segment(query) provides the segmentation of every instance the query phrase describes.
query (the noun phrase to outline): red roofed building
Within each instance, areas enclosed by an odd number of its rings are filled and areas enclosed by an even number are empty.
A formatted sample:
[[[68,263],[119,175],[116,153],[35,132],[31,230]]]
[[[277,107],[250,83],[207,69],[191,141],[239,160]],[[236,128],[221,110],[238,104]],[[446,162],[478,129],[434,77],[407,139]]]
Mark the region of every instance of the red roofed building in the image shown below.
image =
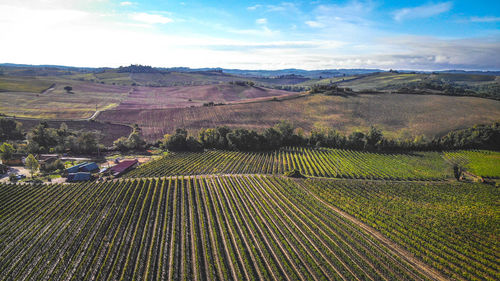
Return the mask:
[[[107,172],[116,177],[120,176],[129,171],[133,169],[138,164],[138,160],[136,159],[132,159],[134,160],[124,160],[122,161],[118,164],[108,169]]]

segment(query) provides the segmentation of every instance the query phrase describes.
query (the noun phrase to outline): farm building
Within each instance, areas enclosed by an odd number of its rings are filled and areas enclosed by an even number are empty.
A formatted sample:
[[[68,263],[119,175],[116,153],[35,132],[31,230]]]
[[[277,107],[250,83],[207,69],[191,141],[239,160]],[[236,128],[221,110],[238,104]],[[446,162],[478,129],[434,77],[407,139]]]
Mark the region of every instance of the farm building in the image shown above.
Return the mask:
[[[136,159],[132,159],[134,160],[124,160],[116,165],[108,169],[107,172],[116,177],[120,176],[127,172],[131,170],[138,164],[138,160]]]
[[[87,181],[92,179],[92,175],[90,173],[86,172],[80,172],[76,173],[72,173],[68,175],[67,180],[69,182]]]
[[[2,164],[12,166],[22,166],[24,165],[23,161],[24,155],[15,153],[17,154],[15,154],[12,155],[11,159],[7,160],[2,160]]]
[[[79,168],[89,163],[83,162],[85,163],[81,163],[66,169],[66,171],[65,172],[69,174],[73,173],[77,173],[79,170]]]
[[[99,170],[99,168],[97,164],[93,162],[91,162],[79,167],[79,171],[84,172],[91,172],[89,173],[98,172]]]

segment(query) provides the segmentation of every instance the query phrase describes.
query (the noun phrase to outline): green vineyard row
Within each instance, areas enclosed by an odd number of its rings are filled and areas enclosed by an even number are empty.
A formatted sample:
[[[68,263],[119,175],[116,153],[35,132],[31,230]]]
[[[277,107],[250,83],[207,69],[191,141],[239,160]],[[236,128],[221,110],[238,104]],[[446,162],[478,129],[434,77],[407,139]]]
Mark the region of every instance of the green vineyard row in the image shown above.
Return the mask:
[[[340,181],[309,179],[303,185],[321,200],[342,209],[382,232],[387,237],[410,251],[427,263],[456,280],[500,280],[500,211],[498,207],[500,200],[500,191],[493,186],[481,184],[459,183],[424,183],[398,182],[386,183],[382,182]],[[301,197],[301,200],[311,200],[311,197]],[[304,204],[314,203],[314,199]]]
[[[0,185],[0,280],[429,280],[429,276],[406,259],[405,255],[398,254],[361,227],[335,212],[328,212],[325,204],[317,200],[298,184],[308,182],[268,176],[210,176],[206,177],[178,177],[166,179],[137,179],[66,185]],[[491,269],[483,276],[490,276]]]
[[[328,177],[360,179],[413,180],[441,180],[452,177],[451,166],[436,152],[421,152],[410,154],[389,154],[333,149],[312,149],[291,147],[272,152],[243,152],[211,150],[199,153],[172,153],[158,160],[148,163],[129,173],[126,177],[153,177],[185,175],[224,174],[282,174],[287,171],[297,169],[304,175],[320,177]]]

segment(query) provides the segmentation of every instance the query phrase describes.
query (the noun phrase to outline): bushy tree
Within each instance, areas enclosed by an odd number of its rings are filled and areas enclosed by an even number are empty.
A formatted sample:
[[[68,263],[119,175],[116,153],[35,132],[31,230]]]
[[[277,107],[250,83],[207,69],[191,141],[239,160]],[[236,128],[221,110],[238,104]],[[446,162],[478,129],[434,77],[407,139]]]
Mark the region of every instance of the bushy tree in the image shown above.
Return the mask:
[[[21,123],[15,121],[11,119],[4,118],[0,118],[0,141],[13,140],[18,140],[23,138],[24,137],[21,131]]]
[[[33,179],[33,174],[38,170],[40,166],[38,160],[32,155],[34,154],[29,154],[25,161],[26,168],[27,167],[30,171],[31,176]]]
[[[12,157],[15,151],[15,149],[11,144],[7,143],[3,143],[0,147],[0,158],[4,161],[10,160]]]

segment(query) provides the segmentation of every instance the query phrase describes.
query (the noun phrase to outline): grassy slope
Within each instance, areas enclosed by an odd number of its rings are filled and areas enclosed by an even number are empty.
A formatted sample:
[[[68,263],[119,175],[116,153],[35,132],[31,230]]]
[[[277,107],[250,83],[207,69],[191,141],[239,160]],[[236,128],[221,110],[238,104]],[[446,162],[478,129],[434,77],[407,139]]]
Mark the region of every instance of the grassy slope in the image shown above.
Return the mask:
[[[0,76],[0,92],[27,92],[40,93],[50,87],[53,83],[44,79],[40,79],[36,77],[18,77]]]
[[[496,178],[500,178],[500,152],[488,151],[476,151],[474,150],[470,151],[462,150],[463,151],[449,152],[445,154],[448,159],[452,162],[462,163],[465,164],[465,168],[472,173],[480,176]]]
[[[132,124],[137,122],[143,129],[143,133],[150,139],[160,138],[166,133],[172,132],[176,128],[183,127],[193,131],[204,128],[226,125],[232,127],[243,127],[253,129],[260,129],[271,126],[282,120],[289,120],[306,131],[310,131],[315,127],[332,127],[344,132],[349,133],[355,130],[368,130],[371,125],[375,125],[382,129],[386,135],[394,137],[408,137],[423,134],[429,137],[446,133],[451,130],[467,127],[479,123],[490,123],[500,120],[500,102],[491,100],[469,97],[456,97],[433,95],[401,95],[382,94],[378,95],[361,95],[346,98],[337,96],[316,95],[282,101],[270,101],[257,103],[207,107],[155,110],[112,110],[104,112],[99,116],[100,120]]]
[[[441,80],[454,83],[472,85],[474,86],[488,84],[497,81],[497,77],[489,75],[459,74],[450,74],[446,73],[434,74],[423,74],[401,73],[396,73],[385,72],[368,75],[363,75],[356,79],[348,80],[344,82],[338,82],[339,85],[343,87],[349,87],[356,91],[365,90],[391,90],[398,89],[400,85],[413,82],[418,82],[426,79]],[[327,78],[318,82],[326,82]],[[308,84],[314,84],[311,80]]]

